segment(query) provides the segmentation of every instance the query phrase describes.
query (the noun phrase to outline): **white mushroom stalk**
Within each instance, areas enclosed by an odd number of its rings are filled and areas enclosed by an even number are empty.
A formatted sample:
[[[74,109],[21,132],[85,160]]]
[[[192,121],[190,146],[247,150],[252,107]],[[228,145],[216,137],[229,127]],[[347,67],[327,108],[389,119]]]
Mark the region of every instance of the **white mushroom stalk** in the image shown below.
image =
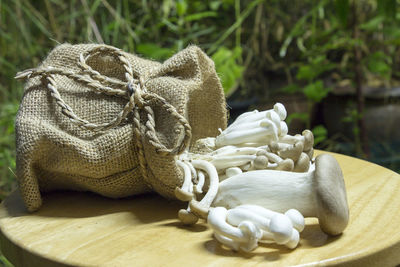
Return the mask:
[[[184,224],[195,224],[199,218],[206,219],[213,230],[215,238],[221,243],[235,250],[251,251],[257,247],[259,243],[274,243],[294,248],[299,244],[299,234],[304,228],[304,216],[318,217],[323,232],[333,235],[341,233],[348,223],[348,211],[345,188],[340,168],[335,160],[326,155],[317,157],[315,164],[312,164],[314,138],[310,130],[304,130],[301,135],[288,135],[288,127],[284,121],[287,114],[283,105],[277,102],[272,110],[247,112],[238,117],[228,128],[215,138],[206,138],[197,140],[189,152],[182,154],[177,162],[184,178],[181,186],[175,189],[176,198],[188,202],[188,208],[179,210],[178,217]]]
[[[336,160],[331,156],[327,154],[322,154],[316,158],[315,166],[315,170],[305,173],[298,173],[282,171],[266,170],[260,170],[242,173],[229,178],[220,183],[218,193],[212,205],[229,209],[245,204],[259,205],[277,212],[284,212],[290,209],[296,209],[306,217],[317,217],[322,230],[328,234],[333,235],[338,235],[346,228],[349,217],[347,200],[343,176],[340,168]]]
[[[299,241],[299,231],[304,230],[304,219],[298,211],[292,209],[284,214],[279,213],[254,205],[244,205],[228,210],[222,207],[212,208],[208,216],[208,221],[211,227],[214,231],[215,236],[218,241],[234,250],[243,250],[247,252],[257,247],[258,243],[275,243],[286,246],[292,249],[298,245]]]

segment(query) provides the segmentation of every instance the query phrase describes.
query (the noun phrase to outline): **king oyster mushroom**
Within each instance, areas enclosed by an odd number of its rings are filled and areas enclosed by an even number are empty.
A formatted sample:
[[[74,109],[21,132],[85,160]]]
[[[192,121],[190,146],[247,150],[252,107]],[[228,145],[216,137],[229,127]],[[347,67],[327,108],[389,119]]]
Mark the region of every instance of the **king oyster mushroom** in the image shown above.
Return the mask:
[[[324,232],[330,235],[337,235],[343,232],[348,223],[349,215],[345,185],[341,169],[338,163],[334,157],[328,154],[323,154],[316,157],[315,164],[315,170],[304,173],[297,173],[284,171],[266,170],[259,170],[248,172],[244,172],[229,178],[220,183],[218,192],[212,204],[215,207],[223,207],[230,209],[243,204],[252,204],[259,205],[277,212],[284,212],[290,209],[296,209],[305,217],[317,217],[321,228]]]

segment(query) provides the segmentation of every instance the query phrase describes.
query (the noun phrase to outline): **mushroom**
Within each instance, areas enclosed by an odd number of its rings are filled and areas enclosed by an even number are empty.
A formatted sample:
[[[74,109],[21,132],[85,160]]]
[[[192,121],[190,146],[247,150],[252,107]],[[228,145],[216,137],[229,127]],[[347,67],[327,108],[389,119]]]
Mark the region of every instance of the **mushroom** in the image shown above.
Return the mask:
[[[249,221],[255,224],[259,228],[263,231],[263,237],[260,239],[268,240],[272,240],[278,244],[286,245],[291,248],[293,248],[297,246],[299,239],[299,234],[297,230],[293,228],[293,225],[290,219],[286,216],[280,213],[276,213],[270,218],[264,217],[244,208],[235,208],[227,211],[227,222],[232,225],[236,226],[245,221]]]
[[[286,246],[292,249],[296,247],[299,241],[299,232],[304,229],[304,217],[297,211],[292,209],[283,214],[278,213],[255,205],[242,205],[230,210],[222,209],[213,209],[208,216],[208,221],[212,226],[215,231],[214,236],[219,242],[235,250],[243,249],[243,243],[242,239],[237,238],[238,234],[234,235],[236,229],[225,225],[236,226],[242,225],[245,222],[253,223],[255,227],[259,229],[260,233],[253,232],[257,237],[257,242],[268,243],[275,242]],[[245,242],[247,244],[244,248],[247,252],[251,248],[256,249],[257,245],[253,243]]]
[[[304,229],[305,225],[305,221],[303,216],[298,210],[294,209],[290,209],[284,213],[290,220],[292,222],[293,226],[298,232],[302,232]],[[281,213],[270,210],[258,205],[244,204],[246,205],[241,205],[234,208],[237,209],[245,209],[253,212],[259,215],[260,216],[270,219],[274,216]]]
[[[231,177],[238,174],[242,173],[242,170],[238,167],[230,167],[232,168],[227,168],[225,171],[225,173],[227,177]]]
[[[225,146],[216,150],[212,153],[210,154],[213,156],[232,155],[251,155],[255,154],[259,151],[261,150],[261,149],[254,147],[243,147],[229,146]]]
[[[214,199],[218,191],[219,182],[218,175],[216,168],[209,162],[204,160],[192,160],[191,162],[195,168],[201,169],[205,171],[208,175],[210,183],[209,188],[206,194],[200,202],[199,202],[192,198],[189,203],[191,211],[196,215],[202,218],[206,218],[208,214],[210,206]]]
[[[314,153],[314,149],[312,147],[311,149],[307,151],[302,151],[306,153],[310,160],[314,159],[313,158]]]
[[[289,171],[293,170],[294,164],[293,160],[289,159],[283,159],[274,153],[268,152],[265,150],[261,151],[260,151],[255,155],[260,156],[264,156],[269,160],[267,161],[276,163],[275,165],[271,166],[268,165],[267,169],[282,170]]]
[[[211,228],[215,231],[217,235],[224,236],[224,238],[218,238],[225,244],[236,250],[239,248],[247,252],[252,250],[258,246],[258,241],[262,236],[262,232],[252,222],[246,221],[241,222],[237,227],[232,226],[226,222],[227,216],[228,211],[223,207],[211,208],[208,216],[207,221]],[[223,241],[229,241],[229,239],[238,245],[235,246]]]
[[[270,113],[275,112],[279,117],[281,121],[285,120],[287,113],[285,107],[280,103],[276,103],[273,108],[274,109],[267,110],[260,112],[256,110],[255,110],[251,112],[247,112],[240,115],[231,125],[242,123],[245,121],[248,122],[261,120],[261,119],[265,118],[268,113]]]
[[[205,176],[204,171],[203,173],[200,169],[197,174],[198,180],[197,184],[194,187],[193,191],[196,193],[201,194],[203,192],[203,188],[205,181]]]
[[[240,166],[248,163],[254,160],[258,156],[252,155],[234,155],[230,156],[223,156],[215,157],[211,162],[217,170],[226,169],[226,168]]]
[[[223,133],[217,136],[215,141],[217,147],[222,147],[222,146],[239,144],[244,143],[256,143],[261,141],[266,143],[278,140],[278,129],[275,124],[270,121],[266,120],[266,123],[255,128],[247,128],[234,131],[227,133]]]
[[[180,209],[178,213],[178,217],[183,224],[189,225],[196,224],[199,218],[194,214],[191,212],[190,207],[189,205],[187,209]]]
[[[264,170],[258,170],[244,173],[228,178],[220,183],[218,193],[212,204],[215,207],[224,207],[229,209],[244,204],[251,204],[258,205],[279,212],[284,212],[290,209],[296,209],[306,217],[317,217],[321,228],[324,232],[330,235],[337,235],[343,232],[348,223],[349,215],[345,185],[341,169],[338,163],[334,157],[328,154],[322,154],[316,157],[315,164],[315,170],[304,173],[297,173],[284,171]]]
[[[263,127],[267,126],[270,122],[273,122],[277,128],[278,130],[280,127],[280,123],[279,116],[275,113],[271,113],[275,115],[269,115],[270,113],[267,113],[267,118],[256,121],[246,122],[239,123],[233,124],[226,129],[220,134],[225,134],[234,132],[235,131],[239,131],[247,129],[252,129],[258,127]]]
[[[295,163],[293,170],[293,172],[306,172],[309,170],[310,164],[310,159],[306,153],[302,152],[299,157],[298,159]]]
[[[268,166],[268,162],[269,162],[267,157],[263,155],[260,155],[256,157],[253,161],[253,167],[256,169],[266,169]]]
[[[293,161],[297,161],[299,159],[300,155],[303,151],[304,145],[303,147],[303,142],[299,141],[297,141],[294,145],[284,143],[272,142],[269,146],[271,151],[277,154],[284,159],[289,158],[293,160]]]
[[[309,150],[313,147],[314,141],[314,137],[311,131],[309,130],[304,130],[302,133],[302,135],[294,135],[296,136],[286,135],[284,136],[279,139],[279,142],[293,144],[299,141],[304,143],[304,151],[308,151]]]
[[[176,164],[183,170],[184,174],[184,181],[181,187],[182,188],[176,187],[175,191],[175,195],[179,200],[184,201],[190,201],[194,196],[192,192],[189,192],[193,189],[191,189],[192,185],[191,177],[191,171],[189,166],[183,162],[177,159]]]

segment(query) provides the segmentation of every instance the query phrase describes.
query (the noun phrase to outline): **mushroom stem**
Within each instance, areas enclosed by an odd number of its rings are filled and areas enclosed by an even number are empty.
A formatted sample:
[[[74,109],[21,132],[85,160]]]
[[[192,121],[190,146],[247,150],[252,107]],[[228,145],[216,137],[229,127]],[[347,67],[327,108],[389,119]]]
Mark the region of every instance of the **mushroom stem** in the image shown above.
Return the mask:
[[[214,158],[211,162],[217,170],[229,168],[230,167],[234,167],[238,166],[243,165],[254,160],[257,156],[253,155],[235,155],[233,156],[219,156]]]
[[[259,112],[256,110],[251,112],[247,112],[239,116],[232,124],[240,123],[244,121],[250,122],[251,121],[256,121],[265,118],[266,114],[268,113],[275,112],[279,117],[281,121],[285,120],[287,113],[285,108],[283,104],[279,103],[276,103],[272,109]]]
[[[248,210],[257,214],[265,218],[270,219],[276,215],[281,213],[270,210],[258,205],[244,204],[246,205],[241,205],[236,207],[235,209],[243,209]],[[290,220],[292,222],[293,226],[297,231],[301,232],[304,230],[305,224],[304,218],[302,214],[298,211],[294,209],[290,209],[284,213]]]
[[[273,239],[277,244],[281,244],[292,243],[292,237],[297,235],[292,233],[297,230],[293,229],[293,225],[288,217],[282,214],[278,213],[270,218],[263,217],[249,210],[241,208],[234,208],[227,211],[227,222],[232,225],[237,226],[242,222],[247,220],[252,222],[259,228],[264,231],[270,232],[272,235],[268,237]]]
[[[309,130],[304,130],[302,133],[302,135],[294,135],[296,136],[287,135],[280,137],[279,142],[293,144],[299,141],[303,143],[304,145],[304,151],[308,151],[313,147],[314,141],[314,137],[311,131]]]
[[[261,231],[252,223],[248,221],[244,221],[239,224],[238,227],[234,227],[226,222],[228,212],[225,208],[221,207],[211,208],[207,220],[211,228],[218,234],[231,239],[232,240],[239,243],[239,247],[245,251],[250,251],[257,247],[258,241],[262,236]]]
[[[292,159],[283,159],[277,155],[273,153],[265,151],[263,151],[256,154],[260,156],[264,155],[267,158],[269,162],[275,163],[277,164],[272,166],[270,165],[265,169],[283,170],[287,171],[291,171],[293,169],[294,165],[294,163]]]
[[[216,146],[219,147],[244,143],[252,143],[261,141],[267,143],[271,141],[276,141],[278,138],[278,130],[274,124],[270,123],[267,127],[259,127],[252,129],[246,129],[225,134],[222,134],[216,137]]]
[[[218,191],[219,182],[218,175],[216,168],[210,162],[202,160],[193,160],[191,162],[195,168],[201,169],[205,171],[208,175],[210,183],[209,188],[206,194],[200,202],[193,199],[190,201],[190,205],[191,211],[202,218],[207,218],[208,212],[212,202],[213,202]]]
[[[273,142],[270,145],[271,152],[272,151],[277,154],[281,157],[285,159],[288,158],[293,159],[291,160],[296,161],[299,159],[300,155],[303,151],[304,145],[303,147],[303,142],[299,141],[295,142],[292,146],[292,144]]]
[[[177,159],[176,164],[183,170],[184,174],[184,181],[181,187],[182,188],[176,187],[175,191],[175,195],[179,200],[184,201],[189,201],[193,198],[194,194],[190,192],[192,184],[191,179],[191,171],[188,165],[183,162]]]
[[[216,156],[220,156],[225,155],[223,156],[232,155],[253,155],[260,151],[261,149],[254,147],[243,147],[229,146],[225,146],[211,153],[211,155]],[[223,149],[227,147],[230,149]]]
[[[203,192],[203,188],[205,181],[205,175],[203,171],[199,170],[197,174],[198,179],[198,183],[194,186],[194,192],[200,194]]]
[[[341,233],[347,225],[349,217],[346,192],[342,173],[340,167],[335,159],[331,156],[327,154],[321,154],[316,159],[314,171],[305,173],[297,173],[282,171],[264,170],[260,170],[242,173],[229,178],[223,181],[219,184],[219,190],[212,206],[231,208],[245,204],[251,204],[258,205],[279,212],[284,212],[292,208],[296,209],[302,214],[307,217],[317,217],[324,232],[331,235],[336,235]]]
[[[230,125],[227,129],[222,132],[222,134],[226,134],[231,133],[235,131],[240,131],[246,129],[251,129],[262,126],[268,125],[270,119],[265,118],[260,120],[248,122],[238,123]],[[278,123],[274,122],[278,129],[279,127],[280,129],[280,122],[278,115],[274,113],[275,114],[274,119],[276,119],[276,117],[279,121],[277,122]]]
[[[242,170],[238,167],[230,167],[232,168],[227,168],[225,171],[225,173],[227,177],[231,177],[238,174],[242,173]]]

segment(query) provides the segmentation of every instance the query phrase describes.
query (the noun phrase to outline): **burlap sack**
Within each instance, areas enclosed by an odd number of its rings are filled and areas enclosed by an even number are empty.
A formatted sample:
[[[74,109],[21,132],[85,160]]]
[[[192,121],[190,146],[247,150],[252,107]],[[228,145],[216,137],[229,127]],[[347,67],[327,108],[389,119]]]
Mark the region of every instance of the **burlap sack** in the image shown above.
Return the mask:
[[[218,135],[218,128],[226,128],[226,111],[223,91],[212,61],[197,47],[191,46],[162,63],[143,59],[110,46],[91,44],[72,45],[64,44],[55,48],[37,69],[28,70],[17,74],[17,78],[28,78],[24,94],[16,120],[17,160],[17,175],[20,189],[27,208],[31,211],[37,210],[42,204],[40,192],[55,190],[69,190],[92,191],[108,197],[123,197],[143,193],[153,190],[168,198],[174,198],[174,189],[183,183],[182,173],[175,163],[175,158],[199,138]]]

